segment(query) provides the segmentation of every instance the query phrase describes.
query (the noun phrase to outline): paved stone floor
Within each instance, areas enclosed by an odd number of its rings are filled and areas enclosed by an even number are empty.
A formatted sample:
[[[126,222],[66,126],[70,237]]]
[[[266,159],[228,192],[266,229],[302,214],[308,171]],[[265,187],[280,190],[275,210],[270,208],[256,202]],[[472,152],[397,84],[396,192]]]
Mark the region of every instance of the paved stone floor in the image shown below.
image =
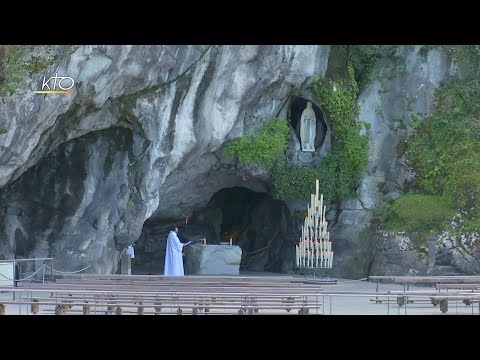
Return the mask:
[[[442,316],[459,314],[466,315],[479,315],[480,309],[478,302],[468,306],[459,301],[450,301],[447,313],[443,314],[438,306],[433,306],[426,297],[421,302],[408,303],[403,306],[398,306],[396,302],[396,297],[392,296],[389,302],[375,303],[376,283],[359,280],[337,279],[336,284],[322,285],[326,295],[308,299],[313,303],[317,303],[321,304],[317,310],[311,310],[310,314],[339,315],[438,315]],[[20,309],[19,305],[13,304],[7,304],[6,309],[7,314],[21,315],[32,315],[29,311],[29,306],[24,305]],[[390,290],[404,290],[403,285],[388,283],[383,283],[379,285],[379,291],[384,292]],[[296,311],[291,311],[280,310],[276,311],[264,311],[259,314],[296,315]],[[410,286],[409,290],[422,291],[434,291],[435,287],[430,287]],[[266,275],[277,276],[282,276],[282,274],[258,273],[240,273],[244,276]],[[7,300],[12,298],[11,293],[0,293],[0,300],[4,299]],[[53,306],[49,307],[45,307],[46,311],[42,311],[43,314],[53,314]],[[169,310],[165,309],[164,314],[175,314],[175,309]],[[97,309],[98,314],[105,313],[101,309]],[[69,312],[72,314],[78,314],[82,312]],[[213,315],[219,311],[209,313],[209,315]],[[47,293],[43,296],[47,297],[51,294]],[[130,314],[135,314],[134,308]]]

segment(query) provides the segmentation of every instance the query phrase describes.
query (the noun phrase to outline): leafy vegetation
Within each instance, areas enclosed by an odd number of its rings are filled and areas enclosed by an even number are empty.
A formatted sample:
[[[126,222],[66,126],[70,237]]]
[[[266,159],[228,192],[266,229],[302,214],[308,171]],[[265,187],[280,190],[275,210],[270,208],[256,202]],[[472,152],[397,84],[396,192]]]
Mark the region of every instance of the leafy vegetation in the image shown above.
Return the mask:
[[[280,159],[284,154],[288,142],[289,128],[288,121],[276,118],[272,118],[263,126],[257,134],[240,138],[235,140],[226,147],[225,152],[231,155],[236,155],[239,163],[243,165],[251,163],[261,165],[267,169],[271,169],[276,161]]]
[[[353,66],[355,79],[361,89],[370,79],[370,77],[374,64],[380,55],[380,46],[376,45],[333,45],[331,47],[327,70],[325,78],[335,81],[342,80],[348,80],[349,77],[348,70],[349,65]]]
[[[445,46],[448,52],[468,70],[462,79],[452,79],[437,91],[435,111],[432,115],[417,123],[414,134],[398,145],[397,149],[406,155],[407,163],[415,170],[416,175],[408,188],[424,195],[405,194],[392,204],[386,213],[399,215],[385,218],[385,228],[401,226],[410,230],[421,229],[427,226],[440,228],[452,221],[453,211],[461,212],[463,220],[461,232],[476,231],[480,229],[480,152],[480,101],[480,74],[474,65],[480,63],[480,46]],[[404,203],[415,216],[407,216],[398,209]],[[424,211],[436,219],[427,220],[421,213]],[[431,199],[443,199],[435,202]],[[413,200],[420,199],[418,203]],[[415,218],[422,219],[418,222]]]
[[[3,45],[0,48],[0,96],[8,95],[17,89],[18,84],[25,78],[28,72],[24,65],[23,57],[27,49],[23,46]]]
[[[46,61],[43,61],[38,57],[28,55],[33,51],[34,46],[24,45],[0,45],[0,96],[7,96],[16,91],[21,81],[31,74],[45,70],[52,62],[54,58],[50,58]]]
[[[355,77],[361,89],[370,80],[370,76],[373,69],[374,64],[380,55],[380,46],[376,45],[351,45],[349,51],[349,59],[355,71]]]
[[[472,78],[480,76],[480,45],[442,45],[441,48],[448,52],[451,57],[456,61],[465,77]]]
[[[455,210],[449,206],[449,198],[437,195],[415,194],[406,194],[395,201],[389,206],[381,211],[381,215],[386,225],[384,228],[386,231],[401,232],[427,232],[434,229],[438,230],[446,226],[455,214]]]
[[[362,125],[356,121],[358,114],[357,96],[358,92],[358,87],[354,77],[354,71],[352,65],[348,69],[349,81],[322,80],[316,79],[312,87],[313,91],[329,116],[332,130],[332,148],[330,152],[323,160],[319,168],[298,168],[288,169],[284,163],[278,164],[273,173],[273,193],[276,198],[296,197],[301,198],[307,197],[314,191],[315,179],[320,179],[320,191],[329,199],[340,199],[350,195],[356,184],[358,177],[366,167],[367,161],[368,133],[361,135]]]

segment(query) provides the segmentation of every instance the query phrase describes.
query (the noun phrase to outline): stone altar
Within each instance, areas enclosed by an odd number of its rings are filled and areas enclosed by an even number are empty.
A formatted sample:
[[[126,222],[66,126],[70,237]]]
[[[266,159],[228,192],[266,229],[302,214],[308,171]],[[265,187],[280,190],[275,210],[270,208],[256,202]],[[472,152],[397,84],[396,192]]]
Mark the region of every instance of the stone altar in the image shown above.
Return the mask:
[[[221,245],[211,245],[193,244],[185,247],[185,275],[239,275],[239,270],[242,253],[240,246]]]

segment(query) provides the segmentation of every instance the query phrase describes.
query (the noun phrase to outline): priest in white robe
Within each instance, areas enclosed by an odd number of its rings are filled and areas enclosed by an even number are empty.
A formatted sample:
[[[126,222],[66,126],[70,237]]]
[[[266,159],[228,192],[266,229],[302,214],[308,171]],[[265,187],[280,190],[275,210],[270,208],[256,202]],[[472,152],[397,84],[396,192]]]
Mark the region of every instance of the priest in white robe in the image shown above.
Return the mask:
[[[169,276],[184,276],[184,272],[183,261],[182,253],[183,247],[191,243],[191,241],[187,243],[181,243],[178,237],[178,227],[174,227],[170,232],[167,239],[166,251],[165,260],[164,271],[164,275]]]

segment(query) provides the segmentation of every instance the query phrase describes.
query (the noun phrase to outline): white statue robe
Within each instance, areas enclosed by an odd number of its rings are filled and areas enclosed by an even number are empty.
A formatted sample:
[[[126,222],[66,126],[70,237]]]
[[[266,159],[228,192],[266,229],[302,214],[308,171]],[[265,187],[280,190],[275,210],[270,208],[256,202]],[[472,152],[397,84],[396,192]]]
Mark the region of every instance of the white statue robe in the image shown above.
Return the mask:
[[[165,260],[164,271],[164,275],[171,276],[184,276],[184,271],[182,253],[182,249],[186,244],[181,243],[177,235],[174,231],[171,231],[168,236],[167,240]]]
[[[301,138],[301,145],[302,151],[315,152],[315,145],[314,145],[316,133],[316,119],[315,114],[313,108],[307,106],[302,113],[301,118],[300,134]]]

